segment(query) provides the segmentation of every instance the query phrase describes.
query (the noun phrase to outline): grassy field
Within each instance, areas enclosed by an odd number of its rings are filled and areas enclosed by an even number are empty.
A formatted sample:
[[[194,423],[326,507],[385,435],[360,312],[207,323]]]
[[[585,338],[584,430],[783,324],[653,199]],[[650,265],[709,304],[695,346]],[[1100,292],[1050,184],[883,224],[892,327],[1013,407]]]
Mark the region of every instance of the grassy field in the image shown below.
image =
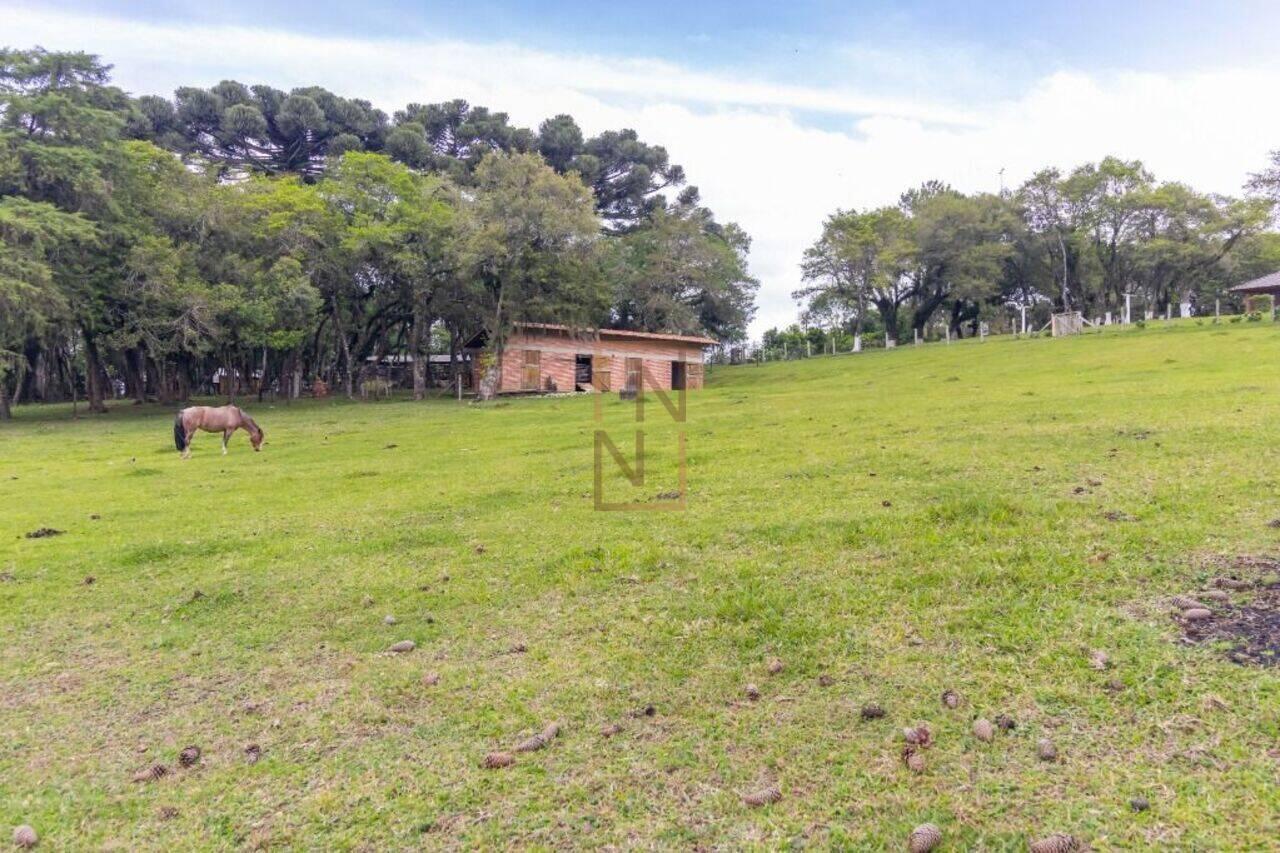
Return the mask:
[[[542,847],[903,849],[911,827],[930,820],[945,832],[944,849],[1024,849],[1029,838],[1071,832],[1099,848],[1273,849],[1280,832],[1280,668],[1238,666],[1213,645],[1183,643],[1166,598],[1200,591],[1231,557],[1280,552],[1280,375],[1280,327],[1186,323],[1061,340],[971,342],[713,371],[708,389],[690,396],[687,423],[687,512],[594,512],[592,503],[593,407],[591,398],[520,399],[483,407],[440,401],[246,406],[268,433],[260,455],[238,434],[227,457],[203,434],[185,463],[172,448],[171,410],[124,406],[73,423],[66,407],[23,408],[0,437],[0,823],[34,825],[45,849]],[[608,475],[609,496],[649,499],[674,488],[675,428],[658,404],[646,409],[651,468],[642,490]],[[561,736],[502,770],[481,767],[486,753],[507,749],[555,720]],[[902,727],[924,722],[934,731],[923,774],[904,768]],[[610,398],[603,421],[621,449],[631,447],[632,408]],[[1018,726],[983,744],[970,733],[974,718],[1010,714]],[[776,781],[782,799],[753,809],[741,797]],[[204,751],[195,767],[179,769],[177,752],[190,743]],[[156,781],[130,781],[155,762],[172,771]],[[1057,744],[1057,762],[1037,759],[1040,738]],[[864,722],[858,708],[874,700],[886,716]],[[946,688],[964,697],[953,711],[938,699]],[[50,538],[24,538],[41,526],[66,531]],[[416,651],[386,651],[407,638]]]

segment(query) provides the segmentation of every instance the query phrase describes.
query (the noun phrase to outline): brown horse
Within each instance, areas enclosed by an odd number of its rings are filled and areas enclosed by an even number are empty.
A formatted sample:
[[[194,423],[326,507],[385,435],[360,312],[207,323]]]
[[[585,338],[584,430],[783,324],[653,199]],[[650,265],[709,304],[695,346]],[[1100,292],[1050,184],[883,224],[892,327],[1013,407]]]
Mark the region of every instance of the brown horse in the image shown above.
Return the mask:
[[[227,443],[236,429],[245,429],[249,434],[251,443],[255,451],[260,451],[264,436],[263,430],[244,412],[235,405],[218,407],[197,406],[185,408],[176,416],[174,426],[174,436],[177,449],[182,452],[182,458],[189,458],[191,442],[198,429],[208,432],[219,432],[223,433],[222,448],[223,455],[227,454]]]

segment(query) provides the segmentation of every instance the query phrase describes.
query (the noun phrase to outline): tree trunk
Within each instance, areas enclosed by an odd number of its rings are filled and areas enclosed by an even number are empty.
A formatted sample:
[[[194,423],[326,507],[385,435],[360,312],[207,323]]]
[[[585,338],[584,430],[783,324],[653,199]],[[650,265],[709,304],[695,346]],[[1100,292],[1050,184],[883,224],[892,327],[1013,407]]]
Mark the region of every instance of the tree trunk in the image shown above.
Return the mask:
[[[898,303],[888,299],[875,302],[885,326],[886,347],[891,340],[896,347],[898,332]]]
[[[86,365],[86,386],[88,410],[92,413],[105,413],[106,409],[104,401],[104,372],[98,348],[91,334],[82,329],[82,333],[85,347]]]
[[[345,392],[348,399],[354,399],[354,381],[351,352],[345,332],[335,307],[333,317],[336,335],[345,370]]]
[[[418,296],[415,300],[410,341],[410,349],[413,362],[413,400],[422,400],[426,397],[427,379],[430,353],[429,340],[430,321],[427,317],[422,298]]]
[[[146,404],[146,396],[145,363],[144,355],[141,349],[135,347],[125,352],[125,360],[129,377],[129,382],[132,386],[131,393],[136,405]]]
[[[290,390],[292,399],[298,399],[301,395],[304,376],[301,352],[294,352],[292,385]]]
[[[8,389],[8,375],[4,372],[0,372],[0,420],[10,420],[12,416],[11,411]]]
[[[262,355],[261,370],[258,382],[258,403],[263,402],[268,376],[268,349],[264,346]]]

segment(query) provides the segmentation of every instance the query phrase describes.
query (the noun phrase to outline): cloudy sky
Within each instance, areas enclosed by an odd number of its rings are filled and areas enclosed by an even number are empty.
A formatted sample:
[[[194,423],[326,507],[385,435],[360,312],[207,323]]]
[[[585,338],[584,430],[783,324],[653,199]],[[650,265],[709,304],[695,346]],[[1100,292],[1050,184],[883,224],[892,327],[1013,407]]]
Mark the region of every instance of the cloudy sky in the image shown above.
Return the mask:
[[[115,65],[114,80],[131,93],[170,94],[177,85],[209,85],[228,78],[283,87],[316,83],[345,95],[368,98],[389,112],[406,103],[461,98],[510,113],[516,123],[535,127],[544,117],[570,112],[588,133],[633,126],[646,141],[664,144],[721,219],[738,221],[753,236],[752,269],[761,282],[760,313],[753,332],[794,319],[800,255],[833,209],[891,204],[904,188],[935,177],[972,192],[1015,185],[1043,165],[1066,168],[1110,154],[1143,160],[1162,179],[1184,181],[1202,190],[1238,194],[1248,173],[1262,168],[1268,151],[1280,147],[1280,56],[1273,46],[1280,27],[1280,3],[1250,0],[1213,4],[1176,0],[1160,2],[817,2],[602,2],[517,3],[500,0],[443,3],[361,0],[326,9],[321,2],[78,2],[11,4],[0,0],[0,38],[7,46],[88,50]]]

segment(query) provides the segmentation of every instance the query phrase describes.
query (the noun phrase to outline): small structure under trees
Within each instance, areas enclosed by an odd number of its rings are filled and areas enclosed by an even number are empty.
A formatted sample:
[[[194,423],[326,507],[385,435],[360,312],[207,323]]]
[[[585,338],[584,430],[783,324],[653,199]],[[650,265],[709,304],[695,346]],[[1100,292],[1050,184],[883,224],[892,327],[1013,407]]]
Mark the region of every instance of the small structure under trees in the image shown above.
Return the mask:
[[[1280,295],[1280,270],[1243,283],[1231,288],[1231,292],[1241,294],[1245,299],[1245,305],[1246,311],[1266,310],[1274,310],[1277,299]]]
[[[565,325],[519,322],[508,336],[501,351],[496,390],[498,394],[584,391],[601,392],[637,389],[644,373],[644,387],[666,390],[697,389],[704,385],[704,348],[717,345],[719,341],[704,337],[610,329],[579,329]],[[478,335],[465,346],[472,365],[482,365],[491,356],[486,350],[483,336]],[[478,377],[472,377],[471,387],[477,387]]]

